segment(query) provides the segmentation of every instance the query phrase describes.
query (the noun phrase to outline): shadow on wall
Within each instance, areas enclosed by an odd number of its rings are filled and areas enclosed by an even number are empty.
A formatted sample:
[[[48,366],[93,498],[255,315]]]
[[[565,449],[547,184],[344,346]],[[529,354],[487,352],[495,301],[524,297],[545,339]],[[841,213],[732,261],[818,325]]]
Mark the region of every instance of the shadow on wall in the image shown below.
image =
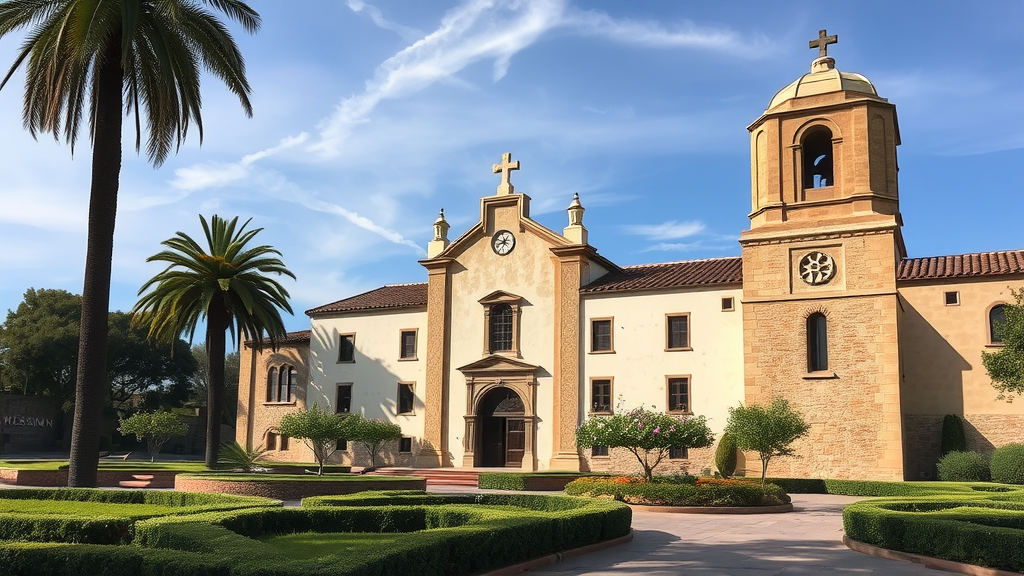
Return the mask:
[[[947,413],[963,417],[964,411],[963,372],[971,370],[972,366],[949,343],[908,301],[900,297],[903,314],[900,320],[899,337],[901,368],[901,409],[903,417],[904,480],[930,479],[934,477],[935,465],[940,455],[941,430],[942,420]],[[970,442],[973,447],[978,442]]]

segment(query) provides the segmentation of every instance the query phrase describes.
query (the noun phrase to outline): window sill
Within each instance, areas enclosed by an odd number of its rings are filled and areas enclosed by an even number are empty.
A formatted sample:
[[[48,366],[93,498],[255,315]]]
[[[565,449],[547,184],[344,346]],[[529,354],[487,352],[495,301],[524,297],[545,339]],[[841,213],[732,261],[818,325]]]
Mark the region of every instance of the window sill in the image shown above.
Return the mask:
[[[396,413],[396,416],[411,417],[415,416],[417,414],[413,411],[408,411],[410,412],[400,412]]]
[[[989,343],[985,345],[985,348],[1004,348],[1006,344],[1002,343]]]
[[[616,352],[613,350],[592,350],[587,353],[590,354],[613,354]]]
[[[833,379],[837,379],[838,375],[834,372],[830,371],[817,371],[804,374],[802,378],[806,380]]]
[[[265,406],[292,406],[296,405],[296,401],[292,400],[293,401],[275,401],[265,402],[261,403]]]
[[[682,347],[680,348],[665,348],[665,351],[668,352],[691,351],[693,351],[693,347]]]
[[[610,456],[606,455],[593,456],[593,455],[589,457],[593,460],[610,460]]]
[[[666,414],[673,415],[677,415],[692,416],[694,412],[687,410],[669,410]]]
[[[609,410],[607,411],[592,411],[588,412],[589,417],[590,416],[611,416],[615,413]]]
[[[336,362],[339,364],[354,364],[355,362],[355,360],[340,360]]]
[[[401,357],[397,360],[400,362],[407,362],[418,361],[418,357]]]

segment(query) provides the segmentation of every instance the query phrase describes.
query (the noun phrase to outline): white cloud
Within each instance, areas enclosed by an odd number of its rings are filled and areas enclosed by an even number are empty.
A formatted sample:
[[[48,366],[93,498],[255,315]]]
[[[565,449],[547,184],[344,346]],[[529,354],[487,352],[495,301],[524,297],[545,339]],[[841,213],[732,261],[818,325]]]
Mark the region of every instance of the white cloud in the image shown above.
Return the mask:
[[[366,3],[361,0],[348,0],[347,5],[353,12],[366,14],[375,25],[383,29],[395,32],[405,40],[414,40],[423,36],[421,31],[387,20],[382,13],[377,7]]]
[[[707,228],[702,222],[696,221],[683,222],[669,221],[661,224],[651,225],[637,225],[625,226],[626,232],[632,234],[646,237],[650,240],[670,240],[686,238],[699,234]]]
[[[241,160],[232,163],[214,162],[203,163],[175,170],[175,179],[170,182],[171,186],[180,190],[193,191],[201,189],[222,187],[237,182],[249,176],[252,166],[258,161],[277,154],[282,151],[296,146],[306,141],[309,135],[303,132],[298,135],[285,137],[275,146],[243,156]]]

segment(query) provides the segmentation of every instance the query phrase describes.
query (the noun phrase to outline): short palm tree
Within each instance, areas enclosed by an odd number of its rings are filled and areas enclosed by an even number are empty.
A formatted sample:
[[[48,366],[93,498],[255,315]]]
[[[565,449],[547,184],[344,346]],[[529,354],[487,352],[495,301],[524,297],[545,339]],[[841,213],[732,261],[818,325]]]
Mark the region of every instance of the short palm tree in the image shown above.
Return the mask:
[[[281,253],[267,245],[246,248],[246,244],[263,228],[245,231],[249,220],[236,230],[238,218],[227,221],[214,214],[209,222],[200,216],[209,251],[183,232],[161,243],[168,249],[148,258],[147,262],[157,261],[168,262],[168,267],[144,284],[139,292],[141,297],[132,311],[136,323],[148,326],[150,338],[170,343],[181,335],[188,334],[190,342],[200,321],[206,321],[206,348],[210,366],[207,413],[206,466],[216,466],[220,442],[220,415],[223,408],[224,388],[225,332],[230,330],[233,338],[251,339],[256,351],[262,350],[265,333],[273,350],[285,332],[279,309],[292,313],[286,289],[265,274],[284,275],[295,278],[280,259]]]
[[[143,123],[148,132],[146,154],[155,167],[161,165],[172,149],[183,141],[193,121],[202,140],[199,85],[202,68],[221,78],[238,97],[245,112],[251,116],[250,91],[241,54],[227,28],[205,7],[209,6],[238,22],[248,32],[255,32],[261,24],[257,12],[238,0],[7,0],[0,3],[0,38],[25,27],[30,31],[7,75],[0,82],[1,90],[20,66],[27,61],[23,113],[24,125],[34,137],[41,132],[67,140],[73,151],[84,116],[88,120],[93,156],[75,406],[68,486],[95,486],[98,463],[99,431],[105,394],[105,368],[112,251],[122,152],[122,121],[127,112],[134,114],[137,152],[140,148]]]

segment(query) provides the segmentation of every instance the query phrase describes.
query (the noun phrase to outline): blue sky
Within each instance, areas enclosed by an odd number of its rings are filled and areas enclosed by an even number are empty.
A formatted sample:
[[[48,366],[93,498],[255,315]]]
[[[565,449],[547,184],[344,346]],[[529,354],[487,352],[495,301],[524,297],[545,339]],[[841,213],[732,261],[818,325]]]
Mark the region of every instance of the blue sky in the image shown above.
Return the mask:
[[[822,27],[840,38],[829,50],[841,71],[864,73],[897,108],[900,125],[900,192],[906,242],[911,257],[1023,248],[1024,185],[1024,1],[957,2],[598,2],[538,1],[382,2],[304,0],[297,2],[254,1],[265,22],[256,36],[236,35],[246,58],[255,114],[251,120],[213,77],[204,82],[204,143],[193,138],[157,171],[129,149],[124,156],[110,309],[130,309],[143,282],[162,268],[144,261],[178,230],[201,236],[197,214],[251,217],[260,241],[279,248],[298,281],[285,280],[297,315],[285,319],[290,331],[309,327],[303,310],[389,283],[424,281],[421,259],[439,208],[444,208],[455,238],[476,222],[480,196],[493,194],[499,179],[489,168],[507,151],[523,163],[512,184],[533,198],[533,219],[560,232],[574,191],[581,196],[592,246],[620,265],[737,255],[750,206],[747,125],[757,119],[775,92],[807,71],[817,52],[806,47]],[[0,312],[16,308],[27,287],[82,291],[90,152],[84,145],[72,156],[67,146],[45,136],[34,142],[21,125],[21,75],[0,92]],[[9,67],[23,35],[0,40],[0,66]]]

